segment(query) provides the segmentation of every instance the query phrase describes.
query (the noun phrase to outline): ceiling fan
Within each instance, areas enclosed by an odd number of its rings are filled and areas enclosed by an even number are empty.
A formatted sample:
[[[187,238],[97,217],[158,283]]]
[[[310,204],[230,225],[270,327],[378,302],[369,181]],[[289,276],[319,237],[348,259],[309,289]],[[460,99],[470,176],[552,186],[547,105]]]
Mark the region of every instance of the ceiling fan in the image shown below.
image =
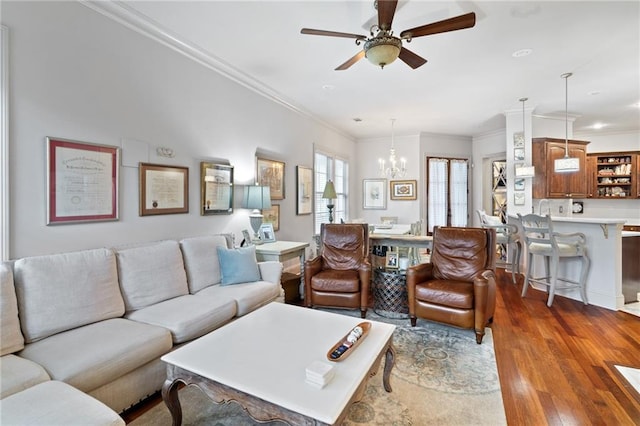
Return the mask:
[[[413,28],[402,31],[399,37],[394,35],[391,28],[398,1],[394,0],[376,0],[375,4],[378,12],[378,24],[371,27],[369,37],[364,35],[305,28],[301,29],[302,34],[338,37],[355,39],[356,46],[364,42],[363,49],[344,63],[339,66],[334,70],[345,70],[364,57],[374,64],[382,68],[399,58],[414,70],[428,61],[402,46],[402,41],[410,42],[414,38],[474,27],[476,20],[476,16],[474,12]]]

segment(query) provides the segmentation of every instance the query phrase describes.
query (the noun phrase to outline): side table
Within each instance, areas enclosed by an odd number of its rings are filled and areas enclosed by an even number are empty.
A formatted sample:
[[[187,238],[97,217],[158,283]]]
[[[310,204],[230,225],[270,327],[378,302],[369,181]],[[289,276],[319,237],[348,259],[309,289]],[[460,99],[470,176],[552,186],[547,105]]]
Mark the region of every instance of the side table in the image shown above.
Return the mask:
[[[283,262],[292,259],[299,258],[300,266],[300,279],[299,294],[302,295],[304,290],[304,267],[306,247],[308,247],[309,243],[302,242],[280,241],[269,243],[267,243],[256,245],[256,257],[258,261],[276,261]],[[286,288],[285,289],[285,299],[287,299]]]
[[[403,271],[395,271],[376,268],[374,271],[373,284],[374,306],[374,312],[386,318],[401,319],[405,319],[409,318],[408,299],[406,281],[406,273]]]

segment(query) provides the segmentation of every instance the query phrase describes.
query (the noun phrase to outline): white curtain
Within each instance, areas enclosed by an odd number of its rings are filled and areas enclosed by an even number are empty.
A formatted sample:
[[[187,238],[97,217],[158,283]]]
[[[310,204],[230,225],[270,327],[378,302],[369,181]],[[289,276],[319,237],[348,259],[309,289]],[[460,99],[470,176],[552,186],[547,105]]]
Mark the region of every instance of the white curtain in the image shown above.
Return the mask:
[[[468,220],[468,160],[460,159],[436,158],[428,158],[428,176],[427,223],[428,232],[433,232],[434,226],[451,226],[462,227],[467,226]]]
[[[447,226],[448,196],[448,160],[439,158],[428,158],[428,168],[429,172],[428,179],[428,194],[427,207],[428,215],[427,220],[428,228],[428,232],[432,232],[434,226]]]

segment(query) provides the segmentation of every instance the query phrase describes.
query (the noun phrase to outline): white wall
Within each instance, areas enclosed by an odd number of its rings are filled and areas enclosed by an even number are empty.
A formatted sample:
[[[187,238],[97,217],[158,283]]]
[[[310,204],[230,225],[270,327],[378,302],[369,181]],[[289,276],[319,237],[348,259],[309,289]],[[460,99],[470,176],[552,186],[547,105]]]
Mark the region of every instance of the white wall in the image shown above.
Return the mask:
[[[75,2],[2,2],[2,22],[10,31],[10,207],[10,258],[220,232],[234,232],[240,241],[240,230],[249,228],[248,211],[240,208],[241,184],[254,182],[256,152],[264,152],[285,163],[285,200],[274,202],[281,205],[280,229],[277,239],[312,241],[312,216],[295,216],[295,165],[313,166],[313,142],[350,160],[352,170],[357,169],[355,142],[252,91],[231,82],[217,73]],[[123,147],[123,157],[133,153],[128,147],[142,147],[142,161],[188,166],[190,175],[189,214],[139,217],[138,212],[138,167],[120,167],[120,221],[46,227],[45,136],[51,136]],[[235,214],[203,217],[199,213],[199,162],[221,158],[235,167],[236,194]],[[155,147],[173,148],[177,155],[172,160],[156,156]]]
[[[421,163],[419,159],[419,135],[413,135],[409,136],[394,136],[394,143],[397,159],[405,158],[407,162],[407,174],[401,178],[392,179],[386,178],[386,209],[363,209],[363,179],[382,179],[378,165],[378,159],[383,158],[389,164],[389,151],[391,147],[391,137],[376,138],[357,140],[357,164],[358,173],[356,181],[357,185],[353,194],[352,198],[357,200],[357,209],[353,210],[350,219],[363,218],[367,223],[374,224],[380,223],[380,216],[398,216],[398,223],[408,224],[420,220],[420,211],[419,200],[390,200],[390,180],[417,180],[418,199],[422,190],[420,180],[420,173]]]

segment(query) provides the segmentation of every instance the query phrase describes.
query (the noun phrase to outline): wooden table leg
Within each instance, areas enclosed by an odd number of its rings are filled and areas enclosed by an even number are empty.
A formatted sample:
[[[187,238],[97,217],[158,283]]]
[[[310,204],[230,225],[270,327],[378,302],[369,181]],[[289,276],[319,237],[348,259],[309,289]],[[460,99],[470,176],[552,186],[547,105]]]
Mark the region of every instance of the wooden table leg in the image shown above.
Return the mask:
[[[392,390],[389,379],[390,379],[390,374],[393,367],[395,363],[395,349],[392,343],[390,343],[387,348],[385,355],[385,362],[383,376],[383,383],[384,387],[387,392],[392,392]]]
[[[168,378],[164,383],[162,387],[162,397],[165,404],[171,413],[173,426],[180,426],[182,422],[182,412],[180,403],[178,395],[178,386],[181,380],[173,380]]]

